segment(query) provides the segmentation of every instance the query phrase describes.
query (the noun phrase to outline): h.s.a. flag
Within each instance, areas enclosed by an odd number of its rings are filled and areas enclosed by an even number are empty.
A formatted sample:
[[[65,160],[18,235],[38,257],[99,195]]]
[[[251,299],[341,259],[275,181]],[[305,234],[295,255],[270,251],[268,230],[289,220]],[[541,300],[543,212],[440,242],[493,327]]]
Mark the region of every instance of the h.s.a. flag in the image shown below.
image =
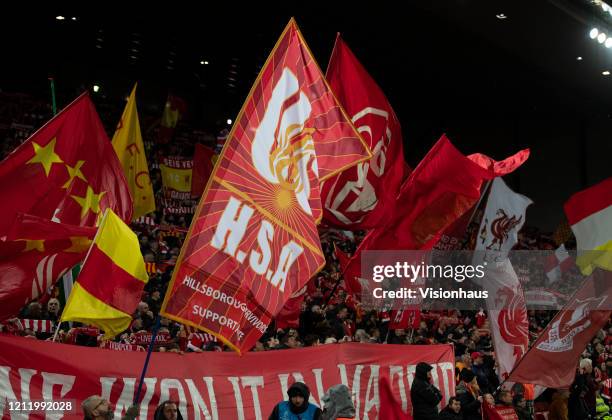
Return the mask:
[[[339,101],[351,117],[355,126],[367,142],[373,153],[372,158],[355,166],[328,180],[323,185],[321,194],[324,205],[324,215],[326,222],[344,228],[373,228],[384,223],[393,211],[402,181],[409,168],[404,160],[401,128],[399,121],[385,95],[354,55],[342,38],[338,35],[328,67],[326,77]]]
[[[133,218],[135,219],[151,212],[155,211],[155,201],[151,182],[149,174],[146,156],[139,121],[136,103],[136,84],[130,95],[123,113],[112,140],[112,144],[122,166],[126,180],[132,196],[134,205]]]
[[[290,296],[302,287],[325,263],[316,226],[323,216],[318,183],[371,156],[369,149],[332,93],[295,23],[291,20],[271,53],[232,128],[193,220],[162,307],[162,315],[215,334],[236,351],[248,350],[266,330],[271,320],[281,309]]]
[[[577,365],[584,348],[608,321],[612,312],[612,272],[599,269],[594,271],[590,276],[585,279],[582,286],[561,311],[557,314],[540,335],[532,347],[520,361],[508,378],[509,381],[534,384],[552,388],[568,388],[574,380]]]
[[[23,143],[0,163],[0,195],[4,203],[11,203],[0,207],[0,236],[6,233],[17,212],[21,212],[64,223],[80,226],[94,226],[106,208],[111,208],[125,221],[131,220],[133,206],[131,196],[120,164],[89,96],[85,92]]]
[[[148,279],[137,236],[120,218],[109,209],[105,213],[83,265],[77,281],[73,286],[60,321],[76,321],[96,326],[104,330],[106,338],[111,338],[128,328],[132,320],[132,315],[140,301],[143,289]]]
[[[5,239],[0,242],[0,322],[4,320],[18,315],[20,309],[32,300],[40,298],[73,266],[83,260],[87,251],[96,232],[95,228],[75,226],[54,222],[40,217],[19,213],[13,221]]]
[[[575,194],[565,203],[564,208],[568,221],[576,238],[578,253],[576,264],[584,274],[588,275],[597,267],[612,271],[612,176],[598,184]]]

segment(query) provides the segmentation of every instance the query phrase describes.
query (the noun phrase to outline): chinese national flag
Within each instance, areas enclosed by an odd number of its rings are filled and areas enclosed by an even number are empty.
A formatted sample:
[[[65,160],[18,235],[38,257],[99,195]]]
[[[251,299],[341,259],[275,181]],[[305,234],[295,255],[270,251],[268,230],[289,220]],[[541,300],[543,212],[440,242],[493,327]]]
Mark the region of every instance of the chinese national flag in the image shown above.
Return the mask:
[[[134,203],[133,219],[140,217],[155,211],[155,201],[148,169],[147,161],[139,121],[136,102],[136,84],[130,95],[119,124],[116,129],[112,142],[113,147],[121,163]]]
[[[81,226],[93,226],[106,208],[112,208],[124,221],[130,221],[132,213],[132,199],[120,164],[89,96],[85,92],[35,133],[0,163],[0,195],[3,201],[11,205],[0,206],[0,236],[7,232],[18,211],[67,224]]]
[[[347,229],[368,229],[384,224],[393,210],[405,173],[409,173],[409,168],[404,159],[401,128],[395,113],[384,94],[338,34],[328,67],[326,76],[334,93],[351,118],[353,123],[368,143],[374,155],[371,159],[346,170],[324,183],[321,194],[325,209],[324,216],[326,222]]]
[[[372,156],[369,149],[332,93],[295,23],[291,20],[271,53],[238,116],[200,202],[171,281],[162,309],[163,315],[214,334],[235,350],[242,351],[250,349],[288,299],[325,265],[316,225],[323,215],[319,191],[320,182]]]
[[[0,241],[0,322],[6,319],[17,315],[20,309],[29,302],[40,297],[73,266],[83,259],[89,247],[96,232],[96,228],[74,226],[54,222],[39,217],[18,213],[14,219],[5,241]]]
[[[584,280],[582,286],[562,310],[558,312],[530,349],[517,364],[509,376],[508,381],[534,384],[552,388],[568,388],[574,380],[577,366],[581,354],[587,345],[593,338],[607,323],[612,313],[612,272],[598,269]]]

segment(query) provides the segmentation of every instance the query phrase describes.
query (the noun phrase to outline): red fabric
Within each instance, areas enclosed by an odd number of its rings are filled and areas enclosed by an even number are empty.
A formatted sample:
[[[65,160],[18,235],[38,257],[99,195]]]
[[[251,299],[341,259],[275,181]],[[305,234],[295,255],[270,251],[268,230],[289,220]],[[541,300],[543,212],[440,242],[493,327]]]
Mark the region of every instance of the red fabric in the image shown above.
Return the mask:
[[[344,382],[357,396],[357,418],[384,419],[397,418],[383,415],[389,395],[395,395],[400,406],[411,407],[410,390],[416,364],[422,361],[433,365],[434,384],[442,393],[444,406],[455,393],[453,349],[451,345],[428,346],[386,345],[381,352],[381,345],[371,344],[347,343],[306,348],[265,352],[249,352],[241,356],[230,352],[188,353],[184,355],[152,353],[143,390],[140,418],[150,418],[161,398],[178,400],[181,413],[186,418],[195,419],[194,404],[199,401],[200,418],[236,419],[241,412],[245,419],[266,418],[278,402],[285,398],[287,388],[296,380],[302,381],[309,386],[313,400],[320,405],[324,391],[333,385]],[[9,400],[19,400],[19,396],[28,394],[32,400],[72,401],[78,408],[85,398],[92,395],[104,395],[116,409],[115,417],[119,419],[132,402],[138,382],[137,378],[146,358],[146,353],[126,351],[119,353],[103,349],[68,345],[13,337],[0,337],[0,366],[6,367],[4,374],[0,375],[0,386]],[[66,420],[83,419],[82,412],[78,409],[63,413]],[[391,387],[380,391],[377,384],[380,376],[388,376]],[[204,404],[209,412],[208,417],[202,414]],[[213,397],[217,403],[210,404]],[[43,395],[43,389],[50,393]]]
[[[391,386],[387,377],[383,376],[380,381],[379,385],[380,399],[380,409],[378,417],[380,420],[384,419],[405,420],[412,420],[412,416],[402,410],[402,406],[400,402],[395,399]]]
[[[385,227],[371,230],[361,243],[357,251],[345,268],[345,279],[359,276],[361,260],[361,252],[367,250],[425,250],[432,249],[439,239],[441,234],[477,203],[483,181],[511,172],[528,158],[530,150],[523,150],[499,163],[482,155],[467,157],[454,147],[444,134],[422,160],[402,186],[395,212]]]
[[[324,215],[326,222],[347,229],[367,229],[383,225],[388,214],[392,213],[400,187],[406,173],[410,170],[404,159],[402,135],[399,121],[383,92],[354,55],[342,38],[338,35],[328,67],[326,77],[336,96],[368,144],[374,155],[370,160],[348,169],[325,182],[321,194],[324,205]]]
[[[94,244],[87,258],[84,263],[78,278],[78,282],[83,289],[102,302],[124,313],[131,314],[140,302],[145,283],[128,273],[103,252]],[[100,273],[104,273],[105,277],[101,282]]]
[[[611,177],[589,188],[575,194],[565,203],[564,208],[568,221],[569,225],[574,225],[590,215],[599,211],[612,205],[612,177]]]
[[[276,327],[281,329],[292,328],[299,328],[299,318],[301,313],[302,305],[306,296],[306,286],[288,300],[276,317]]]
[[[482,403],[483,413],[483,420],[519,420],[516,412],[512,406],[509,407],[501,405],[491,405],[487,403]]]
[[[414,329],[418,329],[420,325],[421,318],[421,314],[420,310],[416,309],[405,309],[403,310],[395,310],[391,311],[389,329],[406,329],[410,328]]]
[[[99,216],[109,207],[124,221],[130,222],[133,209],[132,199],[119,161],[92,102],[87,94],[83,94],[69,105],[29,138],[0,163],[0,196],[6,205],[0,206],[0,236],[6,234],[18,211],[48,219],[54,218],[63,223],[84,226],[94,226]],[[83,208],[76,198],[90,198],[91,208]],[[95,205],[95,197],[99,197],[99,206]],[[75,176],[71,177],[69,171],[73,171]]]
[[[612,296],[612,272],[596,270],[593,275],[587,278],[580,289],[562,310],[561,309],[540,335],[538,339],[517,365],[507,380],[515,382],[528,383],[554,388],[567,388],[572,384],[580,356],[587,344],[607,322],[611,314]]]
[[[168,290],[162,311],[163,315],[182,322],[197,325],[216,335],[236,351],[249,350],[264,332],[292,294],[303,287],[325,263],[317,228],[323,212],[319,190],[320,182],[361,161],[369,158],[371,154],[333,95],[310,53],[295,23],[291,21],[283,33],[245,103],[216,165],[213,180],[201,199]],[[240,214],[244,216],[242,224],[232,223]],[[202,293],[203,286],[212,292]],[[221,294],[232,299],[221,299]]]
[[[25,303],[35,299],[46,293],[49,288],[56,283],[66,271],[82,260],[88,248],[81,248],[76,252],[70,251],[72,244],[71,237],[79,237],[93,239],[96,232],[95,228],[81,227],[57,223],[39,217],[20,214],[13,221],[6,241],[0,241],[0,321],[16,316]],[[26,251],[28,242],[22,239],[37,240],[42,240],[42,252],[39,247]]]
[[[201,196],[205,188],[207,182],[212,172],[214,166],[212,160],[214,154],[213,150],[198,143],[195,146],[195,151],[193,161],[193,166],[191,190],[191,195],[199,197]]]

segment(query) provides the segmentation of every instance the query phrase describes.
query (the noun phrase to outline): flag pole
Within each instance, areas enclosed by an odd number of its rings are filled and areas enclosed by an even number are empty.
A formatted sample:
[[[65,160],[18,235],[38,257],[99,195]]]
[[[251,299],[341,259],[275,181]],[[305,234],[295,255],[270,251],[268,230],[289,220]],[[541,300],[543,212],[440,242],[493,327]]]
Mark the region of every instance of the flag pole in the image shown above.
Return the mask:
[[[56,342],[57,337],[62,323],[61,318],[60,319],[57,326],[56,330],[53,337],[53,342]]]
[[[145,361],[140,378],[137,390],[136,395],[133,402],[135,406],[137,404],[140,398],[145,375],[148,368],[149,363],[151,354],[154,346],[157,334],[160,328],[160,323],[161,319],[158,314],[155,323],[152,334],[152,338],[148,348],[146,357]]]
[[[49,77],[51,91],[52,105],[52,109],[53,115],[56,115],[57,113],[56,99],[55,90],[54,78],[53,77]]]

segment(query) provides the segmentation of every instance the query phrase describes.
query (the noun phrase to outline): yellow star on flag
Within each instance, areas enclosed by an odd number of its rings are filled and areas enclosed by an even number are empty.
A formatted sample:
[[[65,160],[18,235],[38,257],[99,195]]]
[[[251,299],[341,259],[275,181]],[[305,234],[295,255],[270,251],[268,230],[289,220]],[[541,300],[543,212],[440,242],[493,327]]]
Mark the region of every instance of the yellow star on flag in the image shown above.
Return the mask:
[[[23,239],[19,239],[19,241],[24,241],[26,242],[26,246],[24,250],[21,252],[25,252],[29,251],[34,250],[41,252],[45,252],[44,244],[44,240],[35,240]]]
[[[70,237],[71,242],[71,246],[63,251],[65,252],[76,253],[80,253],[85,251],[91,246],[92,240],[86,237]]]
[[[32,143],[34,148],[35,156],[26,163],[31,164],[38,163],[42,164],[44,168],[46,176],[48,177],[53,163],[63,163],[63,160],[55,153],[54,149],[56,142],[56,138],[54,138],[45,146],[41,146],[35,142]]]
[[[87,181],[80,169],[83,165],[86,162],[83,160],[79,160],[74,167],[69,166],[71,165],[65,164],[67,170],[69,174],[69,180],[61,187],[64,189],[68,189],[70,185],[75,178],[79,178],[86,182],[88,182]]]
[[[70,196],[82,207],[81,214],[81,218],[85,217],[85,216],[89,210],[96,214],[100,213],[100,202],[105,192],[105,190],[98,194],[95,194],[91,186],[88,186],[85,197],[81,197],[74,195]]]

